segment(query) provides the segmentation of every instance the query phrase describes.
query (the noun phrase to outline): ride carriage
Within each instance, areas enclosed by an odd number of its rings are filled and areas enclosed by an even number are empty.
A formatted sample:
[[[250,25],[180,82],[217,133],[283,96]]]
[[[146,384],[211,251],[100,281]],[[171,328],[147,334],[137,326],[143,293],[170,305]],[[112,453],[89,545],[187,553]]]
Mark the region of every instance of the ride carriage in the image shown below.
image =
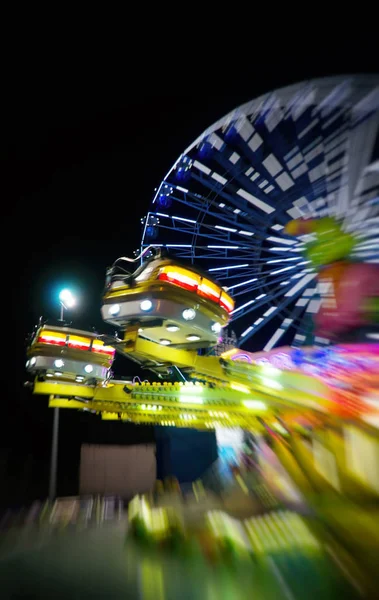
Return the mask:
[[[46,378],[73,381],[84,384],[92,382],[105,381],[109,376],[115,353],[115,349],[107,345],[93,332],[79,330],[64,326],[53,326],[44,324],[37,327],[28,348],[26,368],[29,373],[42,379]]]
[[[143,253],[152,255],[133,272],[130,268],[138,259],[120,258],[108,271],[102,310],[102,316],[105,322],[125,330],[131,326],[138,326],[138,335],[165,346],[173,346],[179,348],[205,348],[217,344],[222,328],[227,325],[234,307],[234,301],[222,287],[193,265],[188,266],[180,264],[176,259],[164,255],[160,249],[150,247]],[[124,268],[124,264],[128,264],[128,268]]]

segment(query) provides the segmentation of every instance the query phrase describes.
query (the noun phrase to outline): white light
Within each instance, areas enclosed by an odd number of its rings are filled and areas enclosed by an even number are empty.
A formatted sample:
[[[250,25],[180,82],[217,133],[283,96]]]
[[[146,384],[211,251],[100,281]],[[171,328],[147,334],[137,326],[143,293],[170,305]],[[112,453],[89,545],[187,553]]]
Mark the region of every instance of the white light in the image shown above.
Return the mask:
[[[74,306],[75,304],[75,300],[72,294],[69,289],[65,289],[60,292],[59,297],[60,301],[66,306],[64,307],[70,308]]]
[[[241,306],[235,309],[230,313],[232,314],[236,314],[234,313],[238,312],[248,306],[254,303],[256,299],[255,298],[247,302]]]
[[[237,249],[240,247],[238,246],[232,246],[214,245],[208,245],[208,248],[213,249]]]
[[[180,328],[176,325],[169,325],[166,327],[167,331],[171,332],[175,332],[179,330]]]
[[[246,263],[245,264],[235,265],[221,267],[213,268],[212,268],[207,271],[212,272],[219,271],[229,269],[227,270],[234,269],[247,267],[250,265]]]
[[[50,377],[49,378],[54,376],[50,373],[48,373],[47,372],[46,377]]]
[[[145,312],[150,311],[152,307],[153,306],[151,301],[147,299],[142,301],[141,301],[140,305],[140,309]]]
[[[281,370],[271,365],[267,364],[263,364],[262,367],[262,369],[265,375],[268,376],[277,376],[281,374]]]
[[[89,364],[84,367],[84,371],[89,374],[90,372],[91,374],[93,370],[93,366],[90,364]]]
[[[84,379],[84,377],[82,376],[77,376],[76,378],[76,382],[82,382]]]
[[[241,230],[237,232],[241,235],[244,235],[250,237],[254,235],[254,233],[252,232],[247,231],[243,230]]]
[[[237,230],[238,229],[222,226],[216,225],[215,228],[221,230],[235,233]]]
[[[58,368],[62,368],[64,365],[64,361],[62,359],[58,359],[54,361],[54,366]]]
[[[160,339],[160,344],[166,346],[170,345],[171,343],[171,341],[166,339]]]
[[[108,310],[108,313],[113,316],[117,315],[120,311],[120,306],[119,304],[115,304],[111,306],[110,306]]]
[[[262,377],[261,380],[262,380],[262,384],[273,389],[280,390],[284,389],[283,388],[283,387],[279,382],[268,379],[264,377]],[[277,330],[280,331],[282,330]]]
[[[225,204],[223,203],[219,203],[219,207],[224,208],[225,206]]]
[[[267,238],[267,241],[277,242],[277,243],[291,246],[295,244],[297,242],[294,240],[289,240],[285,238],[280,238],[273,236],[271,236]]]
[[[253,326],[249,326],[241,335],[241,337],[244,337],[253,330]]]
[[[55,372],[54,375],[59,377],[60,376],[63,374],[60,372]]]
[[[191,335],[188,335],[186,339],[189,341],[196,341],[200,340],[200,337],[194,334],[189,334]]]
[[[287,285],[291,282],[287,281],[283,281],[285,282],[281,282],[280,285],[284,286],[282,285]]]
[[[284,258],[272,260],[267,261],[266,265],[267,264],[273,264],[283,262],[287,262],[291,261],[300,260],[300,257],[292,257],[288,258]],[[303,263],[299,263],[297,264],[301,264]]]
[[[188,308],[184,310],[183,310],[182,314],[183,318],[187,321],[193,320],[196,316],[196,311],[192,308]]]
[[[181,217],[177,216],[172,216],[172,219],[179,220],[179,221],[188,222],[194,224],[196,224],[196,221],[191,219]]]
[[[248,401],[243,401],[243,405],[248,408],[260,410],[266,410],[267,408],[266,404],[264,402],[257,400],[246,400]]]
[[[199,398],[195,396],[187,396],[185,397],[180,397],[179,401],[182,403],[197,404],[203,404],[203,399]]]
[[[36,358],[34,357],[33,356],[30,360],[30,366],[33,366],[36,362]]]
[[[250,388],[242,384],[231,383],[231,386],[230,386],[234,391],[238,391],[240,392],[249,394],[251,392]]]
[[[222,327],[222,325],[220,323],[216,322],[211,327],[212,331],[215,333],[219,333],[221,331]]]
[[[274,275],[279,274],[286,271],[290,270],[294,268],[297,268],[297,265],[291,265],[293,266],[286,267],[270,272],[269,275]]]
[[[366,334],[366,337],[370,339],[372,339],[379,340],[379,334],[375,333],[370,333]]]
[[[253,282],[257,281],[257,278],[254,278],[249,280],[230,286],[228,286],[228,290],[235,289],[244,285],[246,285]]]

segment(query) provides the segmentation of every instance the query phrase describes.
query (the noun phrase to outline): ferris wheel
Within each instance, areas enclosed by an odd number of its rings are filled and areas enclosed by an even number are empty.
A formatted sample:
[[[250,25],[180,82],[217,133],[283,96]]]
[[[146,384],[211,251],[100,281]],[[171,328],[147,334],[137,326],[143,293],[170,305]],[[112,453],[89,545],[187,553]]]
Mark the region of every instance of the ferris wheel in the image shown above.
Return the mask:
[[[143,220],[142,249],[152,244],[165,247],[178,258],[188,260],[207,271],[225,287],[235,300],[232,325],[239,346],[252,347],[257,333],[260,346],[268,351],[278,344],[299,345],[323,341],[312,339],[309,325],[321,302],[315,271],[302,254],[307,237],[294,238],[284,233],[285,223],[294,218],[334,216],[343,221],[343,230],[355,233],[359,240],[355,253],[357,260],[379,263],[379,76],[344,76],[308,81],[269,93],[237,108],[208,128],[182,153],[156,190],[149,212]]]

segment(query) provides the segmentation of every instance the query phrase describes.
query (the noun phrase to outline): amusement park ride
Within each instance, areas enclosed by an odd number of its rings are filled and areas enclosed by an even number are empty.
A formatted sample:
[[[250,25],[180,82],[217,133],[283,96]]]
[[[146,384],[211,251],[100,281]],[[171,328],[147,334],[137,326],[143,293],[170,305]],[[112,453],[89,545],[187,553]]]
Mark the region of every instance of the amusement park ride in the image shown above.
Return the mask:
[[[288,347],[254,354],[234,348],[217,357],[208,351],[216,344],[221,331],[227,324],[235,306],[232,297],[217,283],[194,267],[184,266],[162,255],[161,251],[151,247],[144,251],[144,257],[150,256],[133,273],[118,265],[126,259],[119,259],[108,273],[102,308],[103,319],[122,331],[121,337],[101,336],[63,326],[42,325],[37,328],[28,350],[27,370],[35,377],[33,393],[48,395],[50,407],[79,409],[101,414],[103,419],[118,419],[138,423],[196,428],[233,427],[256,430],[278,425],[298,428],[320,424],[326,418],[358,419],[363,425],[376,427],[379,422],[379,411],[375,401],[379,380],[379,344],[340,344],[322,348],[307,347],[301,350]],[[158,381],[138,383],[112,380],[111,369],[116,350],[156,375]],[[181,381],[172,381],[173,374],[180,373]],[[372,265],[373,271],[377,275],[376,266]]]
[[[379,492],[379,325],[378,209],[379,163],[372,158],[379,125],[379,86],[377,80],[335,78],[286,88],[240,107],[210,128],[185,151],[160,185],[145,221],[141,250],[135,258],[120,257],[107,272],[101,312],[104,321],[118,330],[115,336],[99,335],[65,326],[38,325],[28,347],[27,370],[33,380],[33,393],[49,397],[49,407],[90,411],[106,420],[198,429],[239,428],[270,437],[273,450],[304,496],[364,566],[375,582],[379,538],[376,505]],[[231,320],[238,333],[237,345],[243,347],[251,336],[270,327],[273,319],[283,320],[262,351],[253,353],[237,346],[219,352],[221,338]],[[114,380],[111,369],[116,352],[139,364],[153,380],[141,382]],[[292,326],[294,333],[290,345],[273,348]]]
[[[376,78],[336,78],[311,83],[312,96],[304,96],[307,85],[292,86],[236,109],[207,131],[186,150],[162,182],[145,222],[141,253],[133,259],[122,257],[108,270],[101,312],[103,320],[119,330],[115,337],[39,324],[28,349],[27,371],[34,377],[33,393],[49,396],[49,406],[91,411],[106,419],[205,429],[220,426],[260,430],[278,425],[299,428],[332,419],[354,419],[363,426],[375,429],[379,423],[378,396],[378,301],[379,293],[377,257],[377,166],[370,164],[378,122]],[[286,317],[261,354],[233,348],[221,354],[214,350],[230,320],[237,325],[251,312],[266,306],[270,307],[244,331],[239,332],[238,343],[244,345],[250,336],[279,316]],[[137,383],[113,380],[111,369],[116,351],[139,364],[157,380]],[[349,185],[358,185],[354,197],[332,194],[330,180],[338,192],[349,161]],[[272,350],[280,338],[292,325],[295,329],[294,345]],[[357,142],[363,135],[367,148],[358,154],[346,140]],[[230,181],[213,170],[217,163],[232,171]],[[177,209],[169,226],[167,212],[174,202]],[[341,173],[336,176],[335,156],[342,156]],[[178,236],[192,243],[176,243]],[[213,243],[203,246],[205,235]],[[159,243],[161,233],[169,243]],[[207,187],[208,197],[198,193]],[[305,160],[302,170],[294,165]],[[317,158],[324,152],[324,164]],[[294,125],[288,138],[290,120]],[[263,133],[266,146],[262,155]]]

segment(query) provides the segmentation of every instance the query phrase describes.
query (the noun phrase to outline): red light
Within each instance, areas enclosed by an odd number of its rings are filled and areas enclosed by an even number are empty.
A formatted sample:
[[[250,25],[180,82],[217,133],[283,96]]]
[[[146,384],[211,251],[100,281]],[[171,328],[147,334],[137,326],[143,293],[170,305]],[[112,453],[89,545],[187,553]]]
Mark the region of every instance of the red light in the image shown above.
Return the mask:
[[[158,274],[158,279],[162,281],[166,281],[170,283],[192,292],[196,292],[197,290],[200,278],[188,271],[187,272],[178,270],[174,270],[164,269]]]
[[[234,306],[234,302],[228,295],[223,292],[220,299],[219,303],[221,307],[229,313],[233,312]]]
[[[64,346],[66,345],[66,340],[60,337],[55,336],[51,335],[40,335],[38,338],[37,342],[51,345]]]
[[[218,302],[220,297],[221,291],[219,287],[212,282],[208,280],[203,278],[201,284],[198,288],[198,294],[203,297],[210,299],[215,302]]]
[[[94,342],[92,347],[92,351],[99,354],[103,354],[108,356],[112,358],[115,354],[115,350],[113,347],[109,346],[105,346],[96,342]]]
[[[89,350],[90,344],[90,342],[85,342],[73,341],[69,340],[68,345],[69,348],[80,350]]]

